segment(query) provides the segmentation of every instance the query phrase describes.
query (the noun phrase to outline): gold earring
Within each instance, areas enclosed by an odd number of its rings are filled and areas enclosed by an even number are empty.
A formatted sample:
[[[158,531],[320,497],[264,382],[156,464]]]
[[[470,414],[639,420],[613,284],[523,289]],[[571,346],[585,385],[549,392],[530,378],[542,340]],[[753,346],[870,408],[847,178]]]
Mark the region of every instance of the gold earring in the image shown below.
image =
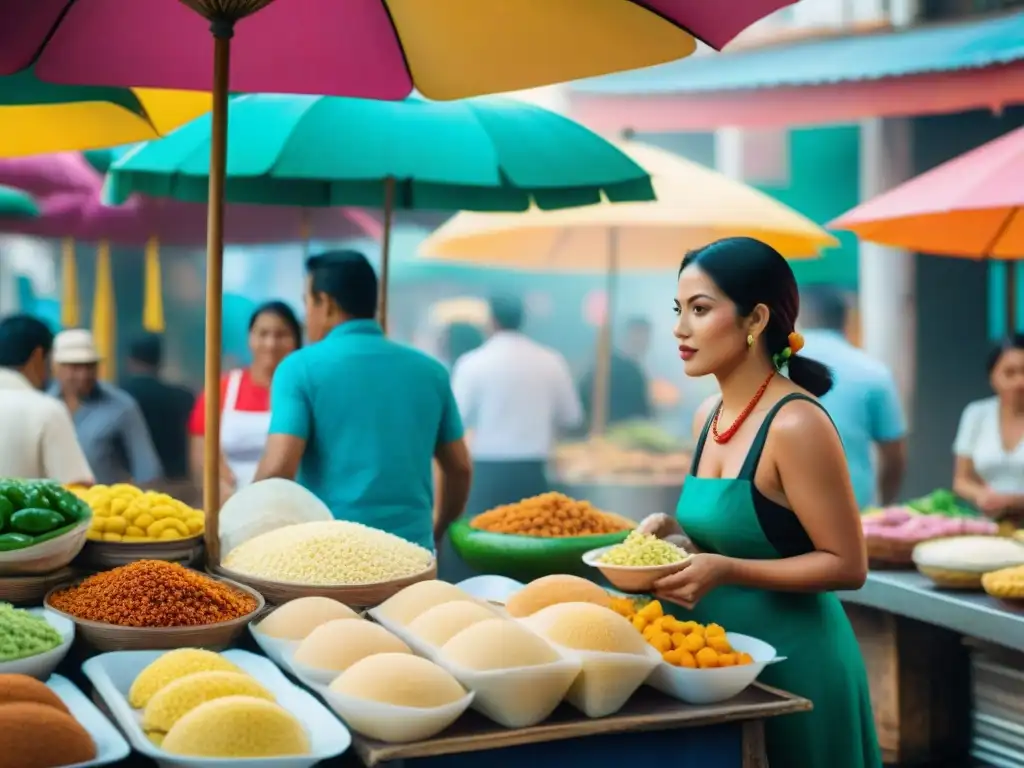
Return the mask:
[[[755,340],[754,336],[752,334],[748,334],[747,339],[748,348],[749,347],[753,347]]]

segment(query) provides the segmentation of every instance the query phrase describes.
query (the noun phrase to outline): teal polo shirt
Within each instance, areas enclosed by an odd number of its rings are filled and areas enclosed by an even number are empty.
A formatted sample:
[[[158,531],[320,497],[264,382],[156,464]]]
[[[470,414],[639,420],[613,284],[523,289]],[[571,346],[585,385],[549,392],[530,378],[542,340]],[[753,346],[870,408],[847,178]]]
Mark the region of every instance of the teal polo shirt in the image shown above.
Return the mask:
[[[396,535],[433,550],[433,458],[437,445],[461,439],[464,431],[445,367],[440,362],[416,350],[388,339],[373,320],[351,320],[334,328],[325,339],[292,353],[276,369],[271,388],[271,434],[291,435],[307,441],[297,480],[322,500],[337,519],[361,523]]]

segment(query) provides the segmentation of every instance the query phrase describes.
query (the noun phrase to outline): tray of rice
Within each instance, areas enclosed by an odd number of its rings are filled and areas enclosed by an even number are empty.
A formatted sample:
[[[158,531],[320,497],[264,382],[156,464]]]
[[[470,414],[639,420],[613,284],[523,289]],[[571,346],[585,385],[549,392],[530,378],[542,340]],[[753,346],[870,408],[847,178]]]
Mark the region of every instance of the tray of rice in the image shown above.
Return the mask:
[[[271,478],[252,483],[233,494],[223,505],[218,516],[218,530],[222,552],[229,553],[248,541],[264,534],[290,526],[314,522],[329,522],[334,519],[330,510],[318,497],[296,482],[287,479]]]
[[[271,661],[245,651],[233,650],[218,654],[199,649],[181,649],[169,652],[151,651],[119,652],[100,655],[85,662],[83,671],[134,749],[162,766],[186,768],[264,764],[280,768],[306,768],[342,755],[351,744],[351,734],[315,697],[291,683]]]
[[[982,578],[985,573],[1024,565],[1024,545],[1010,538],[991,536],[962,536],[928,541],[917,545],[913,552],[913,560],[917,570],[943,588],[978,590],[982,589]]]
[[[311,685],[328,686],[342,673],[357,662],[368,656],[380,653],[413,653],[408,645],[401,639],[378,624],[363,620],[337,619],[318,626],[286,657],[287,666],[304,682]]]
[[[317,596],[332,598],[351,606],[367,607],[379,604],[410,584],[434,578],[437,566],[433,553],[394,535],[363,525],[345,521],[332,520],[286,526],[254,537],[230,551],[216,572],[233,580],[247,584],[261,593],[270,604],[278,605],[300,597]]]
[[[469,521],[461,520],[451,526],[449,533],[453,548],[469,566],[479,571],[525,581],[554,573],[586,573],[586,568],[579,559],[589,550],[622,542],[636,524],[625,518],[595,509],[587,501],[578,501],[559,493],[547,493],[487,511]]]
[[[229,646],[264,607],[264,600],[260,594],[246,585],[212,577],[176,564],[163,561],[139,561],[128,565],[92,575],[82,581],[53,589],[46,597],[45,606],[75,622],[78,633],[88,645],[100,651],[159,650],[195,646],[218,649]]]
[[[0,752],[4,765],[9,768],[59,766],[74,768],[90,768],[117,763],[128,757],[130,751],[128,745],[118,731],[86,696],[68,680],[58,675],[51,675],[45,685],[36,679],[18,674],[0,674]]]
[[[507,619],[495,617],[472,623],[450,637],[431,657],[475,695],[471,707],[506,728],[522,728],[535,725],[548,717],[565,697],[581,669],[581,660],[562,654],[545,640],[518,623]]]
[[[75,624],[64,617],[42,608],[18,609],[8,604],[0,603],[0,674],[21,674],[45,681],[63,660],[70,649],[75,637]]]
[[[268,612],[249,624],[249,631],[263,652],[278,665],[287,668],[286,659],[311,632],[321,625],[334,620],[350,619],[363,620],[360,615],[344,604],[332,599],[316,596],[310,596],[290,601]]]
[[[586,715],[593,718],[608,716],[617,712],[646,680],[661,661],[661,654],[649,645],[627,619],[610,609],[593,603],[585,602],[552,605],[520,621],[549,642],[565,657],[579,661],[581,670],[569,689],[566,697],[567,701]]]
[[[466,691],[450,673],[431,661],[407,653],[382,653],[365,657],[348,668],[329,685],[313,687],[351,729],[367,737],[390,743],[404,743],[432,738],[447,728],[463,714],[473,701],[474,693]]]

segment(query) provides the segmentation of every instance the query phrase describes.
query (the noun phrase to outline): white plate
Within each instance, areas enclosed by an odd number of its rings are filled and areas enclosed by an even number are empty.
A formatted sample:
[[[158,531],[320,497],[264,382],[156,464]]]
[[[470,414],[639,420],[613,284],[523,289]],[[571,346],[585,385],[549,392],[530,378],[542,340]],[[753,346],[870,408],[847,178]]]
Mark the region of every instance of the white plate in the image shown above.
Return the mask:
[[[273,694],[277,702],[301,722],[310,738],[311,750],[309,755],[277,758],[241,759],[214,759],[172,755],[156,747],[146,736],[141,726],[142,713],[129,705],[127,695],[134,680],[146,667],[165,652],[159,651],[113,652],[94,657],[83,664],[83,671],[104,701],[134,749],[168,768],[217,768],[231,766],[244,766],[248,768],[307,768],[343,754],[351,744],[351,735],[345,726],[315,697],[291,683],[271,661],[255,654],[239,650],[228,650],[221,655],[258,681]]]
[[[784,661],[784,657],[779,657],[774,647],[756,638],[738,633],[725,633],[734,650],[749,653],[753,659],[753,664],[723,668],[695,669],[677,667],[662,660],[647,680],[647,684],[667,695],[692,704],[709,704],[724,701],[737,695],[754,682],[768,664]]]
[[[71,620],[44,608],[32,608],[27,611],[35,616],[43,618],[61,635],[62,643],[58,646],[44,653],[8,662],[0,662],[0,674],[21,674],[30,676],[42,681],[46,681],[68,653],[75,637],[75,625]]]
[[[97,753],[96,758],[91,761],[75,764],[65,768],[90,768],[112,764],[125,759],[130,753],[129,745],[117,730],[92,702],[70,681],[59,675],[52,675],[47,682],[48,687],[56,694],[68,708],[71,714],[87,732],[95,744]]]
[[[475,598],[500,605],[505,605],[509,598],[525,586],[520,582],[500,575],[479,575],[460,582],[455,585]]]

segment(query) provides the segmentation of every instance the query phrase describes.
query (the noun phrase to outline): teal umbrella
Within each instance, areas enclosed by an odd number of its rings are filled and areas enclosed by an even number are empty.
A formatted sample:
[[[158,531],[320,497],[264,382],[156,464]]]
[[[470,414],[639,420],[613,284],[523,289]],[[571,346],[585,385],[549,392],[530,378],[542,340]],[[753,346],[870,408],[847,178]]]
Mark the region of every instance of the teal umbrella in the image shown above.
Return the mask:
[[[0,185],[0,217],[6,217],[14,219],[28,219],[37,218],[42,214],[34,197],[23,191],[12,187]],[[0,222],[0,231],[2,231],[2,222]]]
[[[381,318],[386,319],[386,292],[391,214],[394,209],[520,211],[534,205],[548,210],[611,201],[642,201],[655,199],[649,176],[638,164],[590,130],[556,113],[514,100],[492,97],[437,103],[414,97],[398,102],[333,97],[258,94],[238,96],[229,103],[226,198],[229,202],[282,205],[383,207],[385,223],[381,273],[382,293]],[[207,200],[212,117],[205,114],[164,138],[137,146],[110,166],[107,195],[118,204],[135,192],[196,202]]]

